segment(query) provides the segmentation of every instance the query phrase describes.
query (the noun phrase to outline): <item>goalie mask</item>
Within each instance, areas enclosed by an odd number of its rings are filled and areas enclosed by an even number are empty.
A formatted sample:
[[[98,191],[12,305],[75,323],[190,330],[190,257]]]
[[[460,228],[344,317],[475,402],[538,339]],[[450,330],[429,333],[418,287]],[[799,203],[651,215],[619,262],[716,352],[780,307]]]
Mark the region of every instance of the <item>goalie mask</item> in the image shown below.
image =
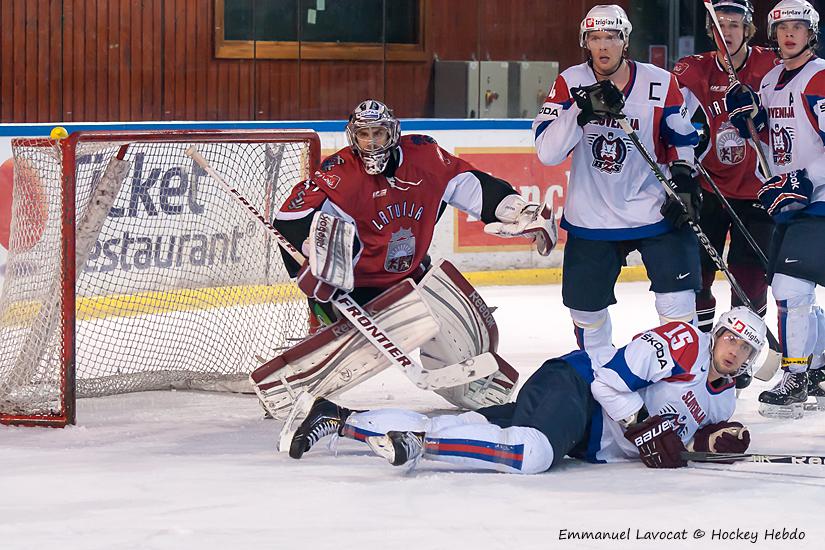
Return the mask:
[[[765,346],[767,338],[767,328],[763,319],[748,308],[743,306],[739,306],[722,315],[714,327],[712,333],[713,346],[715,347],[717,340],[727,332],[749,345],[751,351],[735,374],[736,375],[751,371],[756,358]]]
[[[350,115],[346,130],[347,139],[354,153],[360,157],[368,174],[374,175],[381,174],[386,168],[393,150],[398,144],[400,137],[400,126],[391,109],[381,102],[374,100],[366,100],[358,105]]]
[[[818,31],[819,15],[812,5],[812,4],[805,0],[782,0],[768,13],[768,34],[770,42],[776,42],[776,25],[785,21],[803,21],[807,23],[812,33],[809,42],[809,48],[815,44]]]
[[[632,30],[632,26],[624,9],[617,5],[597,5],[590,9],[590,10],[580,24],[580,46],[586,49],[586,35],[589,32],[600,31],[617,31],[626,48],[629,42],[629,36]]]

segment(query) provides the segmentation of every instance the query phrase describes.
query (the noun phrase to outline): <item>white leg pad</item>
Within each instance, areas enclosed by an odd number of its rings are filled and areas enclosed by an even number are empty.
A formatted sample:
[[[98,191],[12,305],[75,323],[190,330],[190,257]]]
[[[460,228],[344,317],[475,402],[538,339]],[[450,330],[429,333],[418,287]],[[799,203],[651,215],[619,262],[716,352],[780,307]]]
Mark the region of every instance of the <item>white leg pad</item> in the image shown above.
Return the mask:
[[[661,324],[666,324],[672,322],[686,322],[698,327],[698,320],[696,310],[696,293],[692,290],[686,290],[677,292],[663,293],[655,293],[655,306],[660,319]]]
[[[335,396],[386,369],[391,364],[355,327],[345,320],[339,320],[301,342],[255,370],[250,376],[254,388],[267,411],[275,418],[284,419],[295,396],[302,391],[308,391],[318,397]],[[365,308],[406,354],[411,352],[438,333],[439,325],[413,282],[405,279],[367,304]]]
[[[491,311],[479,294],[451,263],[441,259],[427,273],[419,284],[422,295],[440,324],[441,329],[436,336],[421,346],[421,361],[425,368],[434,370],[444,366],[464,361],[487,352],[496,353],[498,341],[498,328]],[[435,391],[451,403],[461,408],[473,410],[486,406],[508,402],[517,384],[519,373],[497,355],[499,370],[488,377],[460,386]]]
[[[508,473],[533,474],[546,471],[552,465],[554,454],[552,447],[544,434],[533,428],[519,426],[507,428],[503,428],[490,423],[472,423],[474,424],[456,425],[426,434],[425,441],[424,458],[465,466],[473,469],[492,470]]]

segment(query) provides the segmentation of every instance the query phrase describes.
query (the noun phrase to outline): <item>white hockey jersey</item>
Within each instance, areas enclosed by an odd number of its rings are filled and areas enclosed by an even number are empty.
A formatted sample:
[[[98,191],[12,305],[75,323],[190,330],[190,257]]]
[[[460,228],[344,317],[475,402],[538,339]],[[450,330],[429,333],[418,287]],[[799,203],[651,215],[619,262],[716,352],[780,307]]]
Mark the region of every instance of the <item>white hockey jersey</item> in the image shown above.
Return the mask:
[[[788,173],[794,170],[805,169],[814,186],[810,204],[803,212],[807,214],[825,216],[825,60],[814,57],[796,71],[785,71],[782,65],[773,68],[762,80],[760,87],[761,100],[768,113],[768,143],[767,157],[773,175]]]
[[[701,427],[730,419],[735,409],[735,381],[725,378],[712,385],[707,382],[711,359],[711,337],[690,324],[681,322],[672,322],[643,333],[625,346],[612,353],[612,347],[588,353],[590,359],[568,360],[571,365],[591,383],[591,391],[599,406],[592,418],[586,452],[580,457],[593,462],[608,462],[638,458],[638,449],[624,437],[622,428],[616,421],[629,416],[644,406],[651,416],[659,415],[671,421],[682,441],[687,444]]]
[[[594,73],[586,62],[569,68],[559,75],[533,123],[536,151],[542,163],[546,165],[561,164],[572,150],[573,159],[561,227],[579,237],[595,240],[625,240],[656,236],[670,231],[671,227],[659,214],[665,198],[665,192],[648,165],[618,124],[612,120],[588,123],[583,129],[576,122],[580,111],[572,98],[569,88],[593,85],[596,81]],[[693,164],[693,147],[699,139],[691,123],[675,77],[666,71],[653,65],[629,61],[630,79],[623,91],[626,101],[624,111],[642,143],[656,158],[664,173],[669,176],[668,163],[678,159]]]

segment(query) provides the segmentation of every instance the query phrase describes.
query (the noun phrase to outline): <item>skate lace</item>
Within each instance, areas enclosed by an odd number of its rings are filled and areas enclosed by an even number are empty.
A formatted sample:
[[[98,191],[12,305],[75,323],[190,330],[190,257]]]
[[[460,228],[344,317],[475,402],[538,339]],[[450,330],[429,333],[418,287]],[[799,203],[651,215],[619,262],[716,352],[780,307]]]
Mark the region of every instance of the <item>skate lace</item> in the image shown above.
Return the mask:
[[[794,373],[785,373],[782,378],[773,391],[779,394],[787,394],[795,392],[801,388],[800,376]]]
[[[328,447],[329,452],[335,457],[339,456],[338,455],[338,443],[341,438],[336,430],[333,434],[329,442]]]
[[[315,425],[310,431],[307,436],[307,440],[310,447],[311,447],[321,439],[333,433],[337,433],[339,422],[337,419],[327,418]]]
[[[406,475],[412,473],[420,461],[423,455],[423,441],[416,435],[411,433],[406,435],[400,440],[405,449],[408,459],[404,466]]]

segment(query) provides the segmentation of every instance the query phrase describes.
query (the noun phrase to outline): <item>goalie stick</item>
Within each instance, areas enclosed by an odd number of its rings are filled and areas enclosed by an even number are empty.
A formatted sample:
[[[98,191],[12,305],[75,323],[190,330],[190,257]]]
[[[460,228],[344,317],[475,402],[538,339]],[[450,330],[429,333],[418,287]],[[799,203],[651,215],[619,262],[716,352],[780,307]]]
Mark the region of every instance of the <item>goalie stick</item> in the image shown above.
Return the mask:
[[[728,268],[724,261],[710,242],[707,236],[695,221],[689,218],[687,222],[701,244],[718,269],[723,272],[737,296],[748,308],[758,314],[757,310]],[[656,162],[641,141],[623,113],[615,119],[631,140],[649,166],[669,197],[673,198],[678,201],[686,211],[685,207]],[[771,330],[766,327],[770,348],[768,356],[763,364],[753,375],[761,380],[766,381],[771,379],[780,365],[779,344]]]
[[[693,452],[683,451],[680,456],[685,460],[697,462],[722,463],[734,462],[746,462],[776,464],[798,464],[825,465],[825,456],[808,455],[798,454],[767,454],[733,453]]]
[[[392,341],[387,332],[377,325],[369,314],[346,293],[333,298],[332,302],[338,311],[393,365],[402,370],[409,379],[419,388],[427,390],[458,386],[489,376],[498,370],[498,363],[489,353],[437,369],[425,369]],[[226,182],[198,151],[194,144],[186,150],[186,154],[205,170],[208,175],[220,185],[255,217],[298,264],[304,263],[305,257],[236,189]]]
[[[721,28],[711,0],[704,0],[704,5],[712,22],[712,34],[718,51],[723,51],[725,54],[725,63],[723,63],[728,74],[730,86],[740,83],[729,51],[722,35]],[[760,169],[766,178],[771,178],[771,172],[753,121],[750,117],[745,121],[751,136],[751,142],[757,155]]]

